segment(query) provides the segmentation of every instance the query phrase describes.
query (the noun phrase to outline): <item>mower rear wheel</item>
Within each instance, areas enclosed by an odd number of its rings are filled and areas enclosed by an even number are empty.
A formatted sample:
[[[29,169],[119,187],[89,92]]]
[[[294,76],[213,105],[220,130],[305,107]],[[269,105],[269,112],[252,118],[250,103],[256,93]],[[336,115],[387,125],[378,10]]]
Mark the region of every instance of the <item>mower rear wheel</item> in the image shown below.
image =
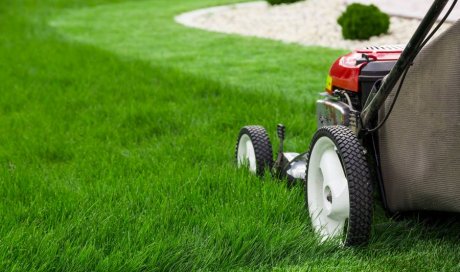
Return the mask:
[[[373,207],[372,190],[372,183],[369,168],[364,153],[364,149],[352,131],[344,126],[329,126],[318,129],[311,143],[306,174],[305,190],[306,202],[314,230],[323,241],[332,239],[346,246],[356,246],[366,244],[369,240],[371,228]]]
[[[249,171],[259,176],[262,176],[266,170],[270,170],[273,164],[273,159],[272,146],[268,135],[265,129],[261,126],[245,126],[240,131],[236,146],[235,156],[238,167],[245,167],[249,169]]]

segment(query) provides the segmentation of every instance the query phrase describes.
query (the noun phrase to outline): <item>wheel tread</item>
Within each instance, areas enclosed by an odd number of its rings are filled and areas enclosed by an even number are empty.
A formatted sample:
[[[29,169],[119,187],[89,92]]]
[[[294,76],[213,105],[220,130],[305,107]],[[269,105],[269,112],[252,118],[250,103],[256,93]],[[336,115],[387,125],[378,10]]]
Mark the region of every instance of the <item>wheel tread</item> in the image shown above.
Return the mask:
[[[256,175],[260,176],[264,175],[265,171],[272,168],[273,164],[273,154],[271,141],[265,128],[261,126],[257,125],[250,125],[242,128],[238,137],[235,150],[235,159],[238,160],[238,145],[241,137],[245,134],[249,136],[252,142],[254,149],[256,160]]]
[[[350,199],[350,214],[348,223],[347,234],[344,243],[347,246],[355,246],[367,244],[370,236],[373,213],[372,183],[371,176],[368,164],[364,154],[364,149],[355,134],[348,128],[344,126],[327,126],[319,129],[316,133],[311,144],[310,151],[318,139],[325,136],[329,137],[336,145],[338,154],[342,161],[347,179],[348,183]],[[306,205],[308,209],[307,190],[307,182],[305,182],[305,191]],[[308,177],[308,166],[307,173],[306,177]]]

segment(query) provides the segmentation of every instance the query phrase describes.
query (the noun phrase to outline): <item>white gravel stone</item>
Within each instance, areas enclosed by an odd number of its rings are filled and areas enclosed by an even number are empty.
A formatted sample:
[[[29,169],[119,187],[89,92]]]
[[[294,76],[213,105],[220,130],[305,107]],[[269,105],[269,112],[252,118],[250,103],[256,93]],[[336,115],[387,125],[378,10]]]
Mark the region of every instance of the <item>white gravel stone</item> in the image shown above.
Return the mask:
[[[371,0],[345,0],[348,4],[355,3],[369,4],[373,4],[377,6],[383,11],[387,13],[392,15],[397,16],[408,18],[415,18],[422,19],[430,7],[433,3],[433,0]],[[447,21],[453,23],[460,19],[460,5],[456,5],[447,19]],[[441,17],[445,15],[448,9],[453,2],[453,0],[449,0],[445,9],[441,14]]]
[[[291,4],[271,6],[264,1],[245,3],[199,10],[182,14],[176,17],[176,21],[187,26],[217,32],[236,34],[271,39],[310,46],[321,46],[334,48],[355,49],[370,45],[401,44],[407,43],[420,22],[418,19],[411,19],[396,17],[391,17],[391,23],[389,33],[377,37],[373,37],[367,41],[361,41],[343,40],[341,33],[341,29],[336,20],[346,8],[346,0],[307,0]],[[451,24],[447,23],[440,30],[446,29]]]

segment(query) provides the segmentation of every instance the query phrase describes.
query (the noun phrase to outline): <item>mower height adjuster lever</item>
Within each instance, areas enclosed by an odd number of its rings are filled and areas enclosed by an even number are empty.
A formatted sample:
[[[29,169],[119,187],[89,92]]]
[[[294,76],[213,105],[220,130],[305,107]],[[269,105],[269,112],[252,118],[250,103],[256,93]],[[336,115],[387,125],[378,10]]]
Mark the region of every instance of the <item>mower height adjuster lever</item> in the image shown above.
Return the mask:
[[[283,145],[284,145],[285,133],[285,126],[282,124],[278,124],[277,127],[277,135],[279,139],[279,144],[277,158],[274,164],[273,169],[274,174],[277,175],[279,174],[281,165],[282,164],[284,148]]]

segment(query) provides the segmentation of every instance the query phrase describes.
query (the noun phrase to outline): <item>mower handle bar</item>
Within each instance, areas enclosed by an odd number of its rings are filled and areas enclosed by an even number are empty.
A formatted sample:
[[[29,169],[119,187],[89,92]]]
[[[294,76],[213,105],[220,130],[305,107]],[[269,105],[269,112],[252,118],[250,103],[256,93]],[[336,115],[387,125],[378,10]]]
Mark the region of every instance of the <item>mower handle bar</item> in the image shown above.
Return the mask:
[[[401,54],[395,65],[387,76],[383,79],[380,87],[375,96],[371,97],[369,103],[366,102],[366,106],[361,113],[361,130],[368,128],[377,116],[379,110],[387,98],[394,88],[404,72],[412,63],[419,51],[421,45],[427,36],[429,32],[448,2],[448,0],[435,0],[410,40]]]

